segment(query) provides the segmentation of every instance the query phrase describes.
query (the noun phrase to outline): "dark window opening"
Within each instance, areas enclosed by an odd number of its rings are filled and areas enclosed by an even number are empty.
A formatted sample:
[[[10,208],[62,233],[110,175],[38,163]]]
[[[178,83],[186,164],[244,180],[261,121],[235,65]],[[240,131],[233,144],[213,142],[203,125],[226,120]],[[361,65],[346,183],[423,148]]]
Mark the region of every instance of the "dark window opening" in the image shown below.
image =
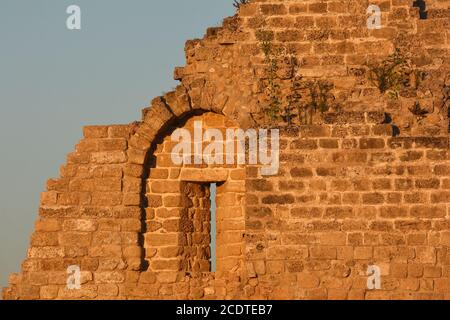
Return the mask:
[[[426,9],[426,2],[423,0],[415,0],[412,7],[419,8],[420,19],[424,20],[428,18],[428,13]]]

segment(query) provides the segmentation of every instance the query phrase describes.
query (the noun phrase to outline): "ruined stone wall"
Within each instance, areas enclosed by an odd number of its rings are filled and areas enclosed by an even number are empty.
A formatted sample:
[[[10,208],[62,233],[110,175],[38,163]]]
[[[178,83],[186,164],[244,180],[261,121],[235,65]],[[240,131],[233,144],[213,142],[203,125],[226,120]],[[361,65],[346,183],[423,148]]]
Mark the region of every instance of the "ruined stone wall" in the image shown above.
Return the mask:
[[[5,299],[281,299],[450,299],[450,175],[448,123],[450,0],[427,1],[428,19],[420,19],[419,9],[406,0],[366,1],[254,1],[241,7],[236,16],[225,19],[222,28],[210,28],[203,39],[188,41],[186,45],[186,66],[176,69],[174,76],[181,83],[175,90],[153,100],[150,107],[143,110],[142,121],[130,125],[86,127],[84,137],[61,169],[61,176],[48,182],[47,191],[42,194],[39,216],[21,272],[10,277],[10,286],[3,291]],[[261,177],[257,166],[175,166],[169,159],[171,133],[177,128],[191,129],[196,119],[216,129],[273,127],[281,130],[280,173],[272,177]],[[326,80],[332,84],[328,110],[312,114],[313,124],[303,124],[298,116],[288,123],[284,117],[269,119],[264,110],[271,99],[278,99],[281,106],[288,106],[294,80],[300,78],[310,81]],[[422,82],[399,88],[396,98],[381,92],[368,77],[369,64],[387,58],[397,48],[403,50],[412,67],[427,75]],[[208,189],[207,184],[217,181],[218,269],[216,273],[207,272]],[[268,97],[264,79],[269,77],[260,37],[261,33],[268,35],[267,44],[280,51],[275,81],[279,84],[279,94]],[[380,5],[383,28],[370,31],[366,25],[368,5],[372,3]],[[383,273],[381,290],[367,290],[367,272],[368,265],[378,265]],[[66,285],[67,266],[81,266],[82,285],[80,290],[69,290]],[[417,102],[428,112],[423,120],[409,111]],[[299,66],[292,67],[293,57]]]
[[[449,252],[448,178],[448,137],[418,138],[392,138],[390,125],[383,125],[383,113],[354,113],[342,115],[330,125],[306,126],[286,132],[283,139],[282,170],[279,176],[267,179],[252,173],[247,181],[247,218],[259,224],[247,224],[248,258],[259,267],[255,272],[260,283],[270,287],[272,274],[289,276],[290,282],[274,289],[282,298],[365,299],[449,298]],[[382,290],[367,291],[367,270],[370,265],[380,266],[382,273]]]

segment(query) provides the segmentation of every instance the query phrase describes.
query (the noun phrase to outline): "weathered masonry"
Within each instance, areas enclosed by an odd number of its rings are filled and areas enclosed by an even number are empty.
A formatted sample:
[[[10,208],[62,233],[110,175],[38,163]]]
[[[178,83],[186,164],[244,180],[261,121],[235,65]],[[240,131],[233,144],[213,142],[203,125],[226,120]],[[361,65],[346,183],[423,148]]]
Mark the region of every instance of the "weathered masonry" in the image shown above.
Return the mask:
[[[209,29],[203,39],[188,41],[186,45],[186,66],[176,69],[174,77],[181,82],[175,90],[154,99],[140,121],[129,125],[85,127],[83,139],[68,157],[59,178],[50,180],[42,196],[38,219],[27,256],[19,273],[11,275],[9,287],[3,290],[4,299],[416,299],[450,299],[450,157],[448,127],[450,80],[450,1],[366,0],[255,0],[240,7],[236,16],[225,19],[222,27]],[[271,127],[280,129],[280,168],[277,176],[262,177],[258,165],[174,165],[170,155],[173,145],[171,134],[177,127],[192,131],[194,121],[202,121],[205,127],[218,129]],[[217,183],[217,271],[211,273],[210,230],[210,183]],[[74,265],[81,268],[81,290],[69,290],[66,285],[68,267]],[[381,290],[367,289],[367,270],[372,264],[381,268]],[[381,8],[381,28],[369,29],[367,9],[371,3]]]

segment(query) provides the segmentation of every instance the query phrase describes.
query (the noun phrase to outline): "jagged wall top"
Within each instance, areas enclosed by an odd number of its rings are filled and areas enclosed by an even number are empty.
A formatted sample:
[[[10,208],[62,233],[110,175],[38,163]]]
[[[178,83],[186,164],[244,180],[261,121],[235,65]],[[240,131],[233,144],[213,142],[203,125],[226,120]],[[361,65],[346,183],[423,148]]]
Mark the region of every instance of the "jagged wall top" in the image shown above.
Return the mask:
[[[170,92],[164,98],[172,101],[181,97],[188,100],[192,108],[211,109],[235,119],[244,127],[267,123],[274,125],[273,121],[268,121],[264,110],[270,101],[264,82],[267,77],[267,67],[258,32],[264,31],[271,34],[270,43],[274,48],[289,52],[290,56],[281,54],[278,64],[277,77],[280,86],[277,98],[282,109],[289,104],[293,77],[300,76],[305,80],[322,79],[332,84],[332,101],[327,112],[345,112],[371,110],[388,112],[403,135],[437,135],[448,131],[447,109],[449,62],[449,1],[426,1],[427,19],[421,21],[419,7],[414,7],[415,2],[411,0],[376,1],[346,0],[314,1],[254,1],[242,5],[235,16],[226,18],[222,26],[208,29],[204,38],[188,41],[186,45],[186,66],[175,69],[175,78],[182,82],[175,92]],[[426,73],[426,78],[415,88],[404,88],[394,100],[386,94],[381,94],[376,85],[368,79],[369,65],[384,60],[396,50],[400,49],[413,67]],[[367,27],[367,9],[371,3],[378,5],[381,10],[382,28],[371,30]],[[410,111],[418,102],[427,113],[426,120],[420,119]],[[293,55],[299,66],[293,75],[290,62]],[[320,114],[315,116],[313,121],[320,123],[322,118]],[[276,125],[286,124],[281,118],[276,121]]]

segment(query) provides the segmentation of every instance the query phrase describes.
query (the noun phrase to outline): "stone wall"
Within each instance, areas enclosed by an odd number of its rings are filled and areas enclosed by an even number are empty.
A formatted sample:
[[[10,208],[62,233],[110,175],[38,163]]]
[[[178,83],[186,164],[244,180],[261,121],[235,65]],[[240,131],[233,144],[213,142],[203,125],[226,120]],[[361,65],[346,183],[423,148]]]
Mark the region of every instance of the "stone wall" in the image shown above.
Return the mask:
[[[392,138],[391,126],[382,124],[384,114],[372,113],[340,114],[339,124],[301,127],[285,133],[283,141],[282,170],[279,176],[267,179],[251,172],[247,177],[247,219],[255,223],[247,224],[247,257],[257,267],[256,276],[268,285],[272,275],[289,275],[292,282],[278,287],[278,297],[331,299],[412,298],[449,298],[449,265],[448,198],[446,173],[449,168],[448,137],[418,138]],[[370,265],[380,266],[382,273],[382,290],[367,291],[367,270]]]
[[[48,182],[47,191],[42,194],[39,216],[21,272],[10,277],[10,286],[2,291],[6,299],[377,299],[450,299],[450,174],[448,124],[450,0],[427,1],[428,19],[420,19],[419,8],[413,8],[413,1],[401,0],[370,1],[382,9],[383,28],[371,31],[366,27],[368,1],[254,1],[241,7],[236,16],[225,19],[222,27],[209,29],[203,39],[188,41],[186,45],[186,66],[175,70],[174,78],[181,82],[175,90],[153,100],[150,107],[143,110],[142,121],[122,126],[97,126],[84,128],[84,137],[61,169],[61,177]],[[272,177],[261,177],[257,166],[203,165],[174,165],[170,158],[171,134],[177,127],[192,131],[194,121],[201,121],[208,127],[217,129],[275,127],[281,130],[280,173]],[[301,124],[298,118],[288,125],[283,119],[269,120],[263,111],[268,102],[263,80],[267,77],[267,67],[258,36],[261,32],[270,36],[270,46],[281,49],[276,79],[280,89],[280,104],[284,105],[294,79],[301,76],[312,81],[325,80],[332,83],[332,102],[327,112],[313,114],[313,124]],[[387,58],[397,48],[403,50],[411,65],[427,75],[419,85],[402,87],[395,98],[382,93],[367,77],[369,63]],[[217,200],[217,272],[209,273],[209,244],[208,184],[219,182]],[[80,265],[82,282],[81,290],[67,290],[67,266]],[[382,273],[381,290],[368,290],[367,269],[370,264],[380,266]],[[408,110],[418,102],[429,112],[421,121]],[[298,69],[291,68],[292,56],[299,63]]]

